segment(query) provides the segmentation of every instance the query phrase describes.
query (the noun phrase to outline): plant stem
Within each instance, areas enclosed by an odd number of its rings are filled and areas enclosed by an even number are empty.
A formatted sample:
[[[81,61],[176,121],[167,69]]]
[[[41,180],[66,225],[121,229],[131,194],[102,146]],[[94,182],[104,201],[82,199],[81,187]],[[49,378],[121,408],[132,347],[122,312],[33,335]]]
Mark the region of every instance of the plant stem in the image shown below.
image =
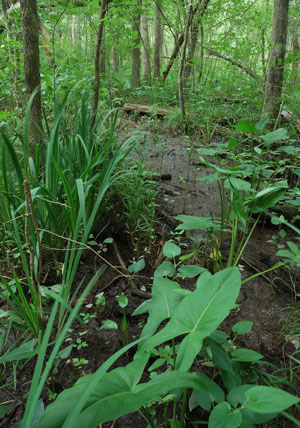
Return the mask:
[[[234,254],[234,251],[236,244],[237,233],[238,221],[236,217],[234,217],[232,228],[231,237],[231,242],[230,251],[227,263],[227,267],[231,267]]]
[[[249,233],[247,238],[244,243],[241,249],[240,250],[240,245],[237,254],[234,260],[233,266],[236,266],[245,249],[245,248],[247,245],[249,240],[252,235],[255,228],[260,218],[262,213],[260,213],[257,218]]]
[[[184,419],[186,406],[187,400],[187,388],[184,388],[183,399],[181,410],[181,415],[179,424],[179,428],[183,428]]]
[[[241,282],[241,286],[245,284],[251,280],[255,278],[265,274],[272,271],[273,270],[279,268],[288,264],[288,262],[279,262],[268,269],[264,271],[260,272],[257,273],[247,278]]]
[[[140,410],[139,408],[139,412],[150,426],[152,428],[156,428],[156,427],[152,419],[150,414],[147,409],[143,406],[143,408],[142,406]]]

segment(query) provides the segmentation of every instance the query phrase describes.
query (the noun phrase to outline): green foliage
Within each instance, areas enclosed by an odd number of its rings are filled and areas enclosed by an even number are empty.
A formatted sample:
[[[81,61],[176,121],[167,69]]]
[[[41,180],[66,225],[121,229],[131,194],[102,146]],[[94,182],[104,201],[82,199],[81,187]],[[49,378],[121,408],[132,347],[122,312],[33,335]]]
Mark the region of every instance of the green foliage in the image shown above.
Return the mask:
[[[258,424],[272,419],[281,412],[299,402],[298,398],[276,388],[246,383],[247,371],[255,370],[255,365],[263,356],[248,349],[234,349],[227,335],[216,329],[232,308],[238,295],[241,283],[238,268],[229,268],[213,275],[203,272],[196,282],[194,291],[183,290],[177,282],[161,277],[155,277],[152,290],[152,298],[147,304],[148,318],[139,340],[123,348],[107,360],[94,374],[81,377],[74,386],[62,392],[33,426],[37,428],[79,427],[84,423],[87,428],[95,427],[103,423],[139,409],[146,415],[149,423],[154,426],[146,407],[153,402],[161,403],[177,397],[171,393],[177,388],[180,397],[182,389],[190,388],[192,392],[189,402],[190,411],[198,406],[208,411],[212,410],[208,419],[208,426],[238,427]],[[196,356],[210,360],[221,377],[223,382],[222,388],[214,381],[201,372],[189,373]],[[138,343],[138,348],[132,361],[128,365],[108,371],[112,364],[126,351]],[[140,381],[151,355],[156,355],[157,359],[149,369],[152,373],[151,379]],[[249,331],[250,324],[238,324],[234,328],[240,335]],[[172,339],[174,353],[166,343]],[[28,415],[31,407],[29,402],[26,409]],[[160,367],[159,375],[153,371]],[[23,420],[23,428],[28,426]],[[187,396],[183,392],[184,402]]]

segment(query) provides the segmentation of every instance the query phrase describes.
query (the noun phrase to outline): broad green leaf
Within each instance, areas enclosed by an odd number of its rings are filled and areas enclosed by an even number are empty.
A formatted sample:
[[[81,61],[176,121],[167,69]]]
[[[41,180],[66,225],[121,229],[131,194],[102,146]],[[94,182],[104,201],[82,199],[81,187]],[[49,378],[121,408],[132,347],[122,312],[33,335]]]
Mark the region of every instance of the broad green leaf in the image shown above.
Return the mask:
[[[200,266],[194,265],[183,265],[178,269],[178,273],[177,276],[180,277],[192,278],[197,276],[207,270],[207,269]]]
[[[69,356],[73,347],[73,344],[70,345],[64,348],[57,354],[57,358],[62,359],[67,359]]]
[[[32,339],[25,343],[24,343],[17,348],[0,358],[0,363],[7,362],[18,361],[32,357],[38,352],[38,347],[35,348],[35,347],[37,343],[37,339]]]
[[[251,331],[253,324],[253,322],[251,321],[240,321],[233,325],[232,330],[235,333],[239,335],[241,335],[249,333]]]
[[[249,424],[255,424],[262,423],[266,422],[275,418],[278,412],[274,413],[269,413],[263,414],[255,412],[249,409],[242,409],[241,412],[242,412],[243,422]],[[245,393],[256,385],[247,384],[243,384],[231,390],[227,396],[227,400],[233,407],[237,407],[239,405],[243,405],[245,401]]]
[[[267,147],[273,143],[277,141],[283,140],[287,138],[287,130],[282,128],[280,128],[276,130],[268,133],[264,136],[261,136],[264,142],[264,145]]]
[[[229,140],[228,144],[228,148],[234,148],[238,146],[239,144],[237,140],[235,139],[237,138],[231,137]]]
[[[245,400],[245,392],[250,389],[256,385],[248,384],[244,384],[242,385],[237,387],[233,389],[228,393],[227,398],[228,402],[234,407],[237,407],[239,403],[240,404],[243,404]]]
[[[168,324],[160,331],[152,337],[146,340],[140,349],[150,350],[154,347],[166,341],[181,335],[186,335],[180,345],[176,361],[176,368],[183,371],[188,370],[202,347],[203,339],[212,333],[229,313],[238,295],[241,281],[238,268],[228,268],[209,277],[204,274],[200,276],[197,282],[197,289],[188,296],[184,298],[177,308]]]
[[[214,182],[220,179],[219,173],[217,172],[210,174],[203,177],[197,178],[197,181],[208,183]]]
[[[233,189],[232,192],[232,205],[233,211],[239,221],[244,225],[246,225],[246,219],[248,211],[248,209],[243,198],[240,193],[237,189]]]
[[[231,355],[233,359],[233,360],[241,362],[256,362],[263,358],[263,355],[255,351],[247,349],[239,348],[233,351],[232,351]]]
[[[249,191],[251,188],[251,183],[248,182],[248,181],[235,177],[230,177],[229,180],[231,186],[238,190],[243,191]]]
[[[212,354],[212,360],[215,365],[225,371],[233,374],[232,362],[223,349],[223,348],[216,343],[212,340],[208,338],[208,343],[210,347]]]
[[[135,262],[128,267],[129,274],[130,273],[137,273],[141,271],[145,268],[145,262],[144,258],[143,258],[136,262]]]
[[[175,217],[175,218],[181,222],[183,223],[176,227],[176,230],[194,230],[192,229],[201,230],[220,230],[220,226],[213,223],[213,222],[210,217],[200,217],[184,215],[179,215]]]
[[[225,332],[221,330],[216,330],[208,337],[214,341],[214,342],[222,344],[226,342],[229,337],[229,335]]]
[[[99,384],[94,396],[96,398],[95,402],[85,409],[80,415],[79,419],[74,428],[81,428],[83,425],[86,428],[94,428],[107,421],[116,419],[124,414],[131,413],[137,410],[157,397],[175,389],[180,388],[187,387],[196,389],[202,386],[202,381],[194,374],[172,371],[157,376],[146,384],[134,385],[129,389],[124,389],[123,384],[123,379],[119,379],[122,383],[122,388],[116,389],[115,379],[109,379],[109,375],[105,384]],[[114,388],[109,388],[112,383]]]
[[[149,300],[145,300],[142,304],[137,307],[131,315],[134,316],[140,315],[145,313],[149,312],[149,307],[151,300],[152,299],[147,299]]]
[[[242,416],[240,411],[236,409],[231,409],[231,406],[226,402],[222,402],[216,406],[210,414],[208,428],[237,428],[241,426],[242,420]]]
[[[117,323],[111,320],[106,320],[102,321],[102,324],[100,328],[99,329],[99,330],[106,329],[114,330],[118,330],[118,326]]]
[[[175,267],[173,263],[169,261],[163,261],[161,265],[156,269],[154,273],[154,277],[173,277],[173,276],[175,272]]]
[[[248,120],[246,119],[239,119],[236,126],[237,130],[241,132],[248,133],[254,133],[258,132],[258,130],[254,124]]]
[[[170,241],[166,241],[163,248],[163,253],[166,257],[170,258],[174,258],[181,254],[181,250],[180,247]]]
[[[261,132],[262,132],[265,127],[269,121],[269,118],[268,117],[264,117],[264,118],[259,121],[259,122],[255,124],[256,129]]]
[[[126,295],[120,295],[119,297],[118,295],[117,301],[118,299],[118,303],[121,308],[125,308],[128,304],[128,299]]]
[[[109,244],[113,243],[113,238],[106,238],[103,242],[103,244]]]
[[[106,373],[96,385],[93,391],[80,414],[71,428],[94,428],[107,421],[116,419],[125,414],[134,412],[157,397],[167,393],[173,389],[187,387],[196,389],[203,386],[201,380],[194,374],[171,371],[157,376],[146,384],[138,384],[148,359],[147,354],[138,353],[135,360],[126,366],[118,368],[109,373]],[[79,379],[73,387],[65,391],[59,395],[55,402],[49,405],[40,421],[33,428],[61,428],[68,415],[73,411],[74,405],[82,392],[91,381],[95,375],[88,375]]]
[[[11,408],[10,406],[2,405],[0,407],[0,419],[2,419]]]
[[[147,322],[142,332],[141,337],[153,334],[162,321],[170,318],[177,309],[179,304],[185,296],[180,293],[181,288],[179,284],[166,278],[154,277],[153,285],[152,290],[152,297],[151,301],[149,301],[147,309],[148,309],[149,315]]]
[[[270,208],[275,205],[278,201],[282,199],[285,193],[288,186],[286,180],[281,182],[276,184],[277,185],[270,186],[260,191],[256,194],[252,200],[251,205],[252,203],[251,211],[255,213],[258,212],[263,211]]]
[[[213,402],[219,403],[225,400],[225,396],[223,390],[212,380],[206,376],[201,373],[197,373],[197,376],[200,377],[203,382],[203,387],[198,388],[200,389],[193,390],[189,403],[189,407],[190,411],[191,411],[198,406],[202,407],[205,410],[209,411]]]
[[[165,364],[166,362],[165,358],[159,358],[155,360],[155,361],[148,369],[149,372],[155,370]]]
[[[0,120],[3,121],[5,120],[7,116],[7,112],[6,112],[2,110],[0,110]]]
[[[245,408],[246,408],[259,413],[267,413],[280,412],[299,402],[300,400],[299,398],[288,393],[282,390],[276,388],[263,386],[256,386],[245,392],[245,398],[246,400],[244,404]]]

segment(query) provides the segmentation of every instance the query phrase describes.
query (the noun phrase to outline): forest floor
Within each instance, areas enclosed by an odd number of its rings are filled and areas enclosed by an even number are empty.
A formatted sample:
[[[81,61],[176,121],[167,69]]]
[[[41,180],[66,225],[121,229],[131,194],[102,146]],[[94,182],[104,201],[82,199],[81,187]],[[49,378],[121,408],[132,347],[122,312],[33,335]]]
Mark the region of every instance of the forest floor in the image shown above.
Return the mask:
[[[128,236],[114,236],[115,246],[107,245],[107,252],[101,254],[110,264],[94,287],[91,294],[84,304],[81,312],[86,314],[87,325],[75,325],[66,345],[71,343],[75,345],[68,360],[62,363],[59,370],[47,384],[48,391],[44,395],[45,404],[49,403],[49,394],[55,394],[70,386],[84,373],[92,373],[125,342],[134,340],[139,336],[145,319],[144,315],[133,317],[129,316],[145,299],[130,287],[126,278],[120,276],[113,267],[120,269],[120,256],[124,261],[126,266],[130,265],[133,255],[128,243]],[[197,158],[186,149],[197,148],[200,142],[190,137],[156,133],[154,137],[150,133],[146,138],[144,153],[148,170],[159,174],[162,179],[158,184],[157,208],[158,218],[156,240],[152,242],[151,254],[145,255],[146,266],[136,284],[138,288],[150,292],[151,282],[156,261],[159,256],[164,238],[169,239],[176,226],[175,215],[182,214],[217,217],[220,205],[217,185],[213,183],[207,184],[196,180],[208,173],[208,169],[198,163]],[[282,330],[287,313],[287,309],[294,301],[294,292],[289,285],[289,280],[284,272],[276,272],[270,277],[258,277],[242,287],[238,300],[239,308],[231,312],[228,318],[222,323],[221,328],[230,335],[232,325],[239,321],[245,320],[254,322],[251,333],[238,337],[237,345],[262,353],[267,361],[282,369],[290,364],[287,354],[294,351],[293,344],[284,337]],[[273,265],[276,260],[276,247],[268,242],[277,230],[266,220],[259,224],[241,260],[240,267],[243,278],[264,270]],[[22,383],[18,385],[16,390],[0,390],[0,402],[12,400],[13,409],[0,423],[0,427],[15,427],[20,420],[24,411],[24,401],[34,366],[32,361],[21,376]],[[115,330],[99,330],[102,321],[109,319],[120,325],[123,317],[123,310],[119,306],[116,299],[122,293],[126,294],[129,301],[126,311],[128,324],[126,337]],[[116,421],[103,424],[103,428],[146,428],[147,424],[138,412],[121,418]],[[83,278],[90,279],[103,262],[89,251],[81,263],[77,279],[78,283]],[[127,119],[126,134],[145,129],[149,132],[149,123]],[[184,243],[191,246],[203,241],[203,247],[207,249],[206,236],[194,233]],[[187,415],[186,426],[192,427],[192,421],[206,418],[196,409]],[[106,305],[102,307],[94,305],[100,292],[104,293]],[[291,421],[280,419],[275,426],[281,428],[294,426]],[[124,355],[115,365],[123,365],[128,363],[133,355]],[[209,252],[198,261],[209,267]],[[73,357],[86,362],[76,367],[72,362]],[[183,286],[192,288],[192,281],[185,281]],[[222,136],[214,135],[214,142],[222,141]],[[5,380],[5,384],[13,378],[11,373]],[[125,137],[124,128],[120,132],[120,138]],[[275,427],[274,422],[266,426]]]

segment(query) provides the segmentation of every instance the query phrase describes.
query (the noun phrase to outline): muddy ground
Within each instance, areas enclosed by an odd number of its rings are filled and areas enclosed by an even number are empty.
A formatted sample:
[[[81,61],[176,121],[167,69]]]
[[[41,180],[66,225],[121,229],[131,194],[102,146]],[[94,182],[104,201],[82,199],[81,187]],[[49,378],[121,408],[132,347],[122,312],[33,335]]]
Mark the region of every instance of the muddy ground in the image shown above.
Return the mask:
[[[167,134],[159,134],[156,130],[155,135],[145,137],[144,152],[149,171],[158,173],[162,179],[157,183],[158,197],[158,215],[157,238],[153,244],[151,256],[146,256],[146,269],[137,284],[138,289],[150,291],[151,281],[156,259],[160,253],[163,224],[169,236],[176,225],[174,216],[182,213],[191,215],[208,216],[217,216],[220,207],[218,189],[214,183],[208,184],[197,181],[198,178],[207,174],[209,169],[200,165],[195,154],[191,156],[188,150],[199,146],[203,141],[182,136],[174,136]],[[129,302],[126,312],[128,316],[128,341],[136,339],[140,335],[143,317],[129,317],[133,310],[141,304],[145,297],[131,289],[125,279],[119,277],[118,272],[108,266],[102,277],[98,281],[83,307],[83,312],[91,314],[86,326],[75,325],[68,343],[75,342],[79,338],[88,345],[79,350],[74,348],[69,359],[62,364],[59,371],[47,385],[48,390],[43,395],[46,405],[49,401],[49,391],[55,394],[72,385],[78,377],[85,373],[92,373],[110,356],[122,346],[120,335],[114,330],[99,330],[102,321],[106,319],[114,320],[120,326],[123,313],[116,301],[117,296],[124,293],[128,296]],[[253,331],[239,339],[238,345],[263,353],[266,360],[274,364],[280,369],[289,366],[290,362],[288,355],[295,351],[294,344],[281,333],[287,313],[286,309],[294,302],[295,296],[285,272],[274,272],[270,277],[264,276],[250,282],[242,288],[238,299],[239,309],[232,312],[220,327],[231,335],[231,326],[241,320],[253,321]],[[276,247],[268,242],[276,231],[271,224],[266,221],[259,224],[245,252],[240,264],[243,278],[268,268],[276,261]],[[0,427],[16,427],[24,411],[24,405],[33,367],[33,362],[19,375],[22,380],[15,391],[11,386],[0,391],[1,403],[7,402],[14,408],[0,423]],[[136,428],[146,428],[147,424],[138,412],[103,425],[103,428]],[[93,254],[89,253],[83,259],[77,281],[84,277],[89,279],[103,262]],[[128,267],[132,256],[127,237],[119,235],[114,237],[119,254]],[[101,254],[111,265],[120,269],[120,260],[113,246],[108,246],[107,252]],[[120,130],[120,138],[124,138],[134,130],[142,130],[144,125],[131,122],[126,131]],[[275,427],[293,427],[292,422],[283,419],[263,426]],[[103,290],[107,304],[102,308],[95,306],[96,295]],[[187,415],[187,426],[193,427],[192,421],[201,419],[201,413],[195,411]],[[189,243],[193,246],[193,240],[202,241],[205,248],[206,240],[205,234],[191,234]],[[73,366],[71,358],[85,358],[88,362],[79,368]],[[116,365],[127,364],[128,359],[125,355]],[[215,141],[222,141],[222,136],[215,135]],[[5,379],[5,383],[11,381],[11,374]]]

